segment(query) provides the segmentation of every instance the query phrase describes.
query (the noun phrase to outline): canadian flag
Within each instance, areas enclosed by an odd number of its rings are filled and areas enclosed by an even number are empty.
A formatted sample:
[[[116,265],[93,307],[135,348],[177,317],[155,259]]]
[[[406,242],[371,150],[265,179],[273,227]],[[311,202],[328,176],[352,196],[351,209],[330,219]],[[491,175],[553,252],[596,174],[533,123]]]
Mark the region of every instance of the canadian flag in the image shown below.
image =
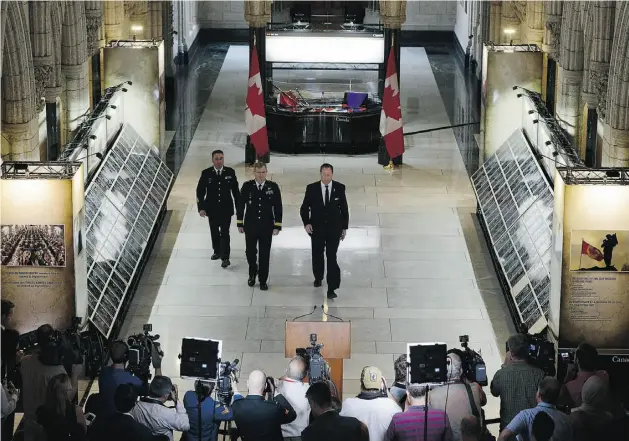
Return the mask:
[[[269,152],[268,139],[265,114],[263,91],[258,58],[257,49],[254,47],[251,53],[248,87],[246,99],[245,120],[247,132],[256,151],[257,156],[261,157]]]
[[[382,104],[382,108],[380,124],[380,131],[383,137],[389,155],[391,159],[398,157],[404,153],[403,125],[402,118],[400,100],[398,79],[394,51],[390,49],[388,59]]]

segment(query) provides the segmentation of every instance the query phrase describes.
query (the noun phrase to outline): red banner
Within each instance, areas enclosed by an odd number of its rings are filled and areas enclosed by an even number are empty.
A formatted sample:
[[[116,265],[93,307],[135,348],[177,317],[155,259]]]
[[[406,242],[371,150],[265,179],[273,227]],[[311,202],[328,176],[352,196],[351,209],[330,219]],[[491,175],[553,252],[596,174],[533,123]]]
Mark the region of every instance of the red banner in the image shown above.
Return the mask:
[[[589,257],[594,260],[598,261],[602,261],[604,258],[603,253],[597,248],[582,240],[582,249],[581,254]]]

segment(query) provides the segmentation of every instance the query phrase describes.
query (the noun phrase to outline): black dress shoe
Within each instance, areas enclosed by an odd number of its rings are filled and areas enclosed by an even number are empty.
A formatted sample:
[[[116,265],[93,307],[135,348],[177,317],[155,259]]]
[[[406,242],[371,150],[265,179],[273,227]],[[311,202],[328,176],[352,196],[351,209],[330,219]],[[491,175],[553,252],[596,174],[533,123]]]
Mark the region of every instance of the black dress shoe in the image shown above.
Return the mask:
[[[255,284],[255,276],[251,277],[250,276],[247,283],[249,287],[253,287]]]
[[[327,293],[327,298],[330,299],[334,299],[338,297],[334,290],[329,290]]]
[[[230,263],[229,259],[223,259],[221,266],[223,268],[227,268],[230,264]]]
[[[322,281],[320,280],[315,279],[314,283],[313,284],[314,287],[321,287],[322,285]]]
[[[213,255],[212,253],[211,260],[218,260],[220,258],[219,254],[214,253]]]
[[[260,289],[261,291],[265,291],[268,290],[268,286],[267,283],[260,283]]]

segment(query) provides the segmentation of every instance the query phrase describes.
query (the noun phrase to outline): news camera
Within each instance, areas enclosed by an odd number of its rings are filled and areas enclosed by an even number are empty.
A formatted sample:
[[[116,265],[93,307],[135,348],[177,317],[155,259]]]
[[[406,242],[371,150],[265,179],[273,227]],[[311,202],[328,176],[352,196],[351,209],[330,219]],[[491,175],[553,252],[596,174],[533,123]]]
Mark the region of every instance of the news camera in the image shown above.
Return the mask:
[[[325,345],[317,343],[317,334],[310,334],[310,347],[306,348],[296,348],[296,354],[304,359],[307,366],[309,380],[311,384],[319,382],[326,382],[330,381],[330,370],[329,365],[322,356],[321,350]]]
[[[221,404],[226,406],[230,405],[234,394],[232,384],[233,380],[237,382],[236,374],[239,370],[238,366],[240,359],[236,359],[232,362],[220,362],[218,370],[219,376],[217,379],[217,396],[218,400]]]
[[[152,358],[152,351],[154,344],[159,348],[157,341],[160,337],[159,334],[151,335],[152,329],[152,324],[145,324],[143,327],[143,333],[131,335],[127,338],[127,343],[129,351],[128,363],[126,369],[135,376],[146,382],[151,379],[150,369]],[[163,352],[158,349],[159,354],[163,356]]]
[[[447,354],[454,353],[460,357],[462,364],[463,375],[468,381],[477,383],[482,386],[488,386],[488,381],[485,362],[480,353],[468,347],[469,341],[469,335],[463,335],[458,337],[462,348],[461,350],[456,348],[448,350]]]
[[[526,337],[529,348],[528,355],[528,360],[530,364],[543,370],[547,376],[556,376],[555,355],[555,349],[554,344],[546,339],[542,332],[537,334],[528,334],[525,329],[522,329],[521,333]],[[508,342],[505,343],[506,349],[509,352]]]

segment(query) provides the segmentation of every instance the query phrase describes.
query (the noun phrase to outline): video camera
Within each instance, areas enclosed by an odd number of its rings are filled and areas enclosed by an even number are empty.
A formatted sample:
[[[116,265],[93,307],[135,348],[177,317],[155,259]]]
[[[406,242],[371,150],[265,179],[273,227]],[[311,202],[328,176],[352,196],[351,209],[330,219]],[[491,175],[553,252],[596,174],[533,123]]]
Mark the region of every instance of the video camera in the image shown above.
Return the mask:
[[[236,359],[232,362],[220,362],[218,370],[219,376],[217,379],[217,396],[220,403],[225,406],[229,406],[234,395],[232,385],[232,381],[237,381],[236,374],[239,370],[238,366],[240,359]]]
[[[468,347],[469,339],[469,335],[463,335],[458,337],[463,349],[450,349],[446,354],[455,353],[461,358],[463,373],[463,375],[468,381],[477,383],[482,386],[488,386],[488,381],[485,362],[480,353]]]
[[[555,355],[555,348],[553,342],[547,341],[543,333],[533,334],[529,334],[522,329],[522,334],[526,336],[529,347],[528,359],[531,365],[535,366],[543,370],[547,376],[556,376]],[[506,349],[509,352],[508,342],[505,343]]]
[[[321,350],[324,345],[317,343],[317,334],[310,334],[310,348],[296,348],[296,354],[304,359],[307,366],[310,384],[326,381],[330,381],[330,370],[329,365],[325,360],[321,354]]]
[[[132,335],[127,338],[127,343],[129,350],[128,364],[126,370],[146,382],[151,379],[150,369],[152,358],[152,349],[154,344],[159,347],[159,343],[156,343],[160,337],[158,334],[154,335],[150,335],[152,328],[152,324],[145,324],[143,327],[143,333]],[[163,352],[158,349],[158,353],[162,356]]]

